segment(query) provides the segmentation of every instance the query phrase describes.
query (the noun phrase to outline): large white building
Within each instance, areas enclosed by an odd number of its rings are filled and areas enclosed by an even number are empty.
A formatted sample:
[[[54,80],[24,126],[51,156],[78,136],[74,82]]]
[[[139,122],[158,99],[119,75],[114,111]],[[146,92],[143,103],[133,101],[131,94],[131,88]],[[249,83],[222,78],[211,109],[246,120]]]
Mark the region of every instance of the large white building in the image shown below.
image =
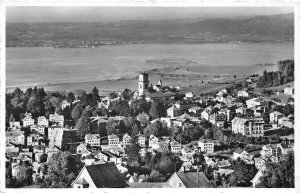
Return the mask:
[[[31,113],[27,113],[26,111],[25,118],[23,120],[23,126],[26,127],[34,125],[34,120],[31,115]]]
[[[85,143],[88,145],[93,146],[100,147],[100,135],[98,134],[86,134],[85,137]]]
[[[235,133],[239,133],[243,135],[250,136],[255,136],[255,137],[264,135],[264,124],[265,124],[262,118],[250,118],[252,119],[236,117],[232,120],[232,132]]]
[[[198,141],[198,146],[201,150],[202,152],[209,153],[213,153],[214,151],[214,142],[210,140],[204,139]]]
[[[63,115],[59,115],[56,113],[54,114],[50,114],[49,117],[49,121],[52,122],[52,125],[63,126],[64,124],[64,117]]]
[[[119,137],[113,134],[111,135],[109,135],[108,138],[108,145],[111,147],[118,147],[119,143]]]
[[[19,144],[24,145],[25,141],[25,137],[23,133],[24,132],[18,131],[15,131],[11,132],[6,132],[6,143],[9,144],[7,143]]]
[[[270,123],[276,123],[277,124],[279,119],[285,116],[281,113],[277,111],[275,111],[269,114],[270,119]]]
[[[38,119],[38,124],[39,126],[43,126],[48,127],[49,125],[49,120],[44,116],[39,116]]]

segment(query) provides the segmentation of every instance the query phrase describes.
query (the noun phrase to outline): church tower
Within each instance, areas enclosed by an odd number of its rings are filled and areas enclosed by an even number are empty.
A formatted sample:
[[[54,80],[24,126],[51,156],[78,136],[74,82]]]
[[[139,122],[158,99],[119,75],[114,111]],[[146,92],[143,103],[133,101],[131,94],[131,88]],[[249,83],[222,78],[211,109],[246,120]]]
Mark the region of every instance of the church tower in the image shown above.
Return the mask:
[[[146,90],[148,90],[149,86],[148,74],[144,73],[140,74],[139,77],[138,88],[139,96],[140,96],[144,95]]]

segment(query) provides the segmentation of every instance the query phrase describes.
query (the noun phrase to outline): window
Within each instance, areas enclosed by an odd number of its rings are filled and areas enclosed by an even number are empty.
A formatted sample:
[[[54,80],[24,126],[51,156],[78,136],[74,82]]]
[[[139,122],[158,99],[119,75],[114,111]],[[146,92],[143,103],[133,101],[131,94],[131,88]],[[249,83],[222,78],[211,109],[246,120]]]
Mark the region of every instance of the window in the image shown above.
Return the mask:
[[[178,183],[178,187],[181,187],[183,185],[180,183]]]

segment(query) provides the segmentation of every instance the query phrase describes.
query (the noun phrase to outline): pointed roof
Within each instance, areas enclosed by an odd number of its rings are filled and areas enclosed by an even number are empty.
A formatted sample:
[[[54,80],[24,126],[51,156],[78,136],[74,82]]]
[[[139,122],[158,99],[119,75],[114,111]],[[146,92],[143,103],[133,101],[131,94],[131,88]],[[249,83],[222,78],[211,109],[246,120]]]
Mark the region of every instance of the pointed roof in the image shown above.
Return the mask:
[[[203,172],[177,172],[173,175],[177,175],[185,186],[187,188],[193,188],[202,187],[206,187],[207,183],[209,183],[209,181],[206,176],[205,176]],[[198,178],[198,182],[197,181]],[[198,174],[198,177],[197,176]]]

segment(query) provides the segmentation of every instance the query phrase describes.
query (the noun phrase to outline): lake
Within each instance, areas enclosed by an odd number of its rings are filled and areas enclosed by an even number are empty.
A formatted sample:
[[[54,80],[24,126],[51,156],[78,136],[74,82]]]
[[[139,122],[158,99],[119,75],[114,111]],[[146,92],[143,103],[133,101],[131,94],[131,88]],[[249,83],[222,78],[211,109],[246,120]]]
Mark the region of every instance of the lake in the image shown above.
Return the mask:
[[[219,73],[223,73],[252,74],[258,69],[252,65],[263,63],[275,63],[279,60],[294,58],[294,45],[291,43],[241,43],[239,44],[146,44],[105,46],[98,48],[42,48],[36,47],[32,48],[28,47],[18,48],[6,48],[6,83],[8,87],[35,85],[42,85],[50,83],[70,83],[96,81],[111,79],[128,78],[134,78],[141,72],[155,68],[159,68],[182,66],[201,69],[201,74],[212,73],[215,71]],[[274,70],[277,67],[273,66]]]

